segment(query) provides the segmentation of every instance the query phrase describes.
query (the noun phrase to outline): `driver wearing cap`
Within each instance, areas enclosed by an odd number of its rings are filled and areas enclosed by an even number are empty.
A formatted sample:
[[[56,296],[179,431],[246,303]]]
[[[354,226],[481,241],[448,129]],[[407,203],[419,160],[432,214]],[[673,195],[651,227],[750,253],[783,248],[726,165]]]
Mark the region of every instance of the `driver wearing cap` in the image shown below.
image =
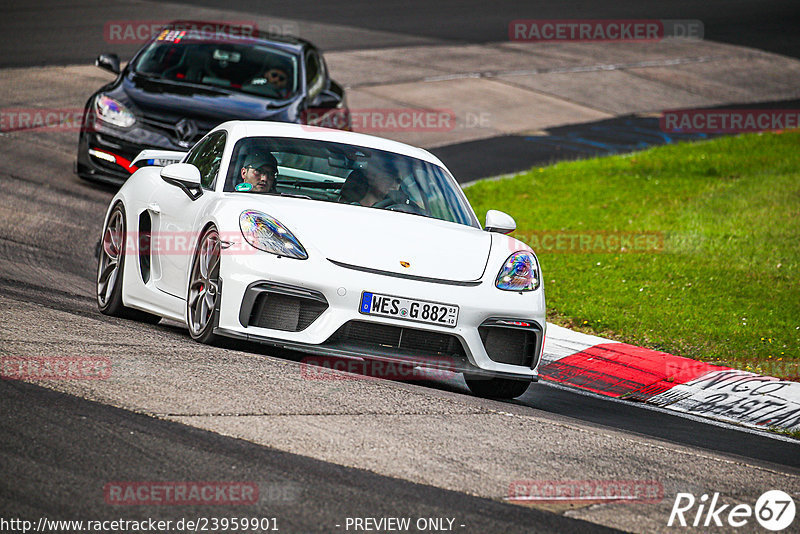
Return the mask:
[[[268,152],[255,152],[247,157],[244,162],[240,171],[242,182],[237,188],[238,191],[250,191],[256,193],[276,193],[276,180],[278,168],[278,163],[274,156]],[[248,184],[252,187],[241,187],[243,184]]]

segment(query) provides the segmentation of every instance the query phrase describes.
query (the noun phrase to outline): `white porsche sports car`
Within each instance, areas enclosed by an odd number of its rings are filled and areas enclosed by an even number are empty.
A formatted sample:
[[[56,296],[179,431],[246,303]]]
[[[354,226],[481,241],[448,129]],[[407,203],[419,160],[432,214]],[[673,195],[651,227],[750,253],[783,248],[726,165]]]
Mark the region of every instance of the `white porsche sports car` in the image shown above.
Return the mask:
[[[163,317],[185,322],[193,339],[210,344],[222,336],[250,340],[317,354],[362,358],[460,371],[474,394],[503,398],[519,397],[536,377],[545,335],[545,298],[538,258],[527,245],[506,235],[516,229],[514,219],[500,211],[488,211],[483,229],[456,181],[441,162],[427,151],[373,136],[293,124],[232,120],[213,129],[186,154],[145,150],[133,163],[140,167],[114,196],[105,218],[98,263],[97,298],[101,313],[155,322]]]

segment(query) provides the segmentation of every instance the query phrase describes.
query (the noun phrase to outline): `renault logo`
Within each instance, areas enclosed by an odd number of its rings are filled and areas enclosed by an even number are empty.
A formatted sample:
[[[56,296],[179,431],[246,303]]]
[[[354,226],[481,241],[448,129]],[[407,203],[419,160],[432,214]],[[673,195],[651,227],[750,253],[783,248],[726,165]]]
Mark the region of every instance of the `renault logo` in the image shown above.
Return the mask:
[[[192,120],[183,118],[175,126],[175,130],[178,138],[179,144],[183,146],[189,146],[191,142],[198,132],[197,124]]]
[[[405,268],[409,268],[410,267],[410,263],[406,261],[400,261],[400,265]]]

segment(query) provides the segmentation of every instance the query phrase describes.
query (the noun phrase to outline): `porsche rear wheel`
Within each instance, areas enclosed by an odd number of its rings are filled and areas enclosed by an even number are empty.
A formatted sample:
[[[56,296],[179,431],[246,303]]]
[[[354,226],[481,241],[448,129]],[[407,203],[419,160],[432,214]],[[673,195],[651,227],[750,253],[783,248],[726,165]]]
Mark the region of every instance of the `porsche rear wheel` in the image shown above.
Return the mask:
[[[159,316],[125,307],[122,300],[123,273],[126,255],[126,241],[127,237],[125,216],[122,204],[117,204],[112,211],[104,228],[101,240],[98,261],[96,294],[99,311],[106,315],[131,319],[155,324],[161,320]]]
[[[221,338],[213,333],[218,317],[218,304],[221,297],[219,276],[221,243],[218,231],[213,227],[208,227],[200,239],[193,259],[187,298],[187,318],[191,337],[201,343],[212,344],[219,342]]]
[[[499,378],[494,378],[476,377],[465,375],[465,380],[471,392],[476,396],[503,399],[512,399],[520,396],[525,393],[530,384],[530,381]]]

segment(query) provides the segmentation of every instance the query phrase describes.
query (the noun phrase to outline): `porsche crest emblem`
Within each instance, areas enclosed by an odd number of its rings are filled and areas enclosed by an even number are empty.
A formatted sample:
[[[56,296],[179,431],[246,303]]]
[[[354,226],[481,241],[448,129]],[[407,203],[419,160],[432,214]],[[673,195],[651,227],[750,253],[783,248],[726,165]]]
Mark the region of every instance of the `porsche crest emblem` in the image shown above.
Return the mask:
[[[409,268],[410,267],[410,263],[406,261],[400,261],[400,265],[405,268]]]

